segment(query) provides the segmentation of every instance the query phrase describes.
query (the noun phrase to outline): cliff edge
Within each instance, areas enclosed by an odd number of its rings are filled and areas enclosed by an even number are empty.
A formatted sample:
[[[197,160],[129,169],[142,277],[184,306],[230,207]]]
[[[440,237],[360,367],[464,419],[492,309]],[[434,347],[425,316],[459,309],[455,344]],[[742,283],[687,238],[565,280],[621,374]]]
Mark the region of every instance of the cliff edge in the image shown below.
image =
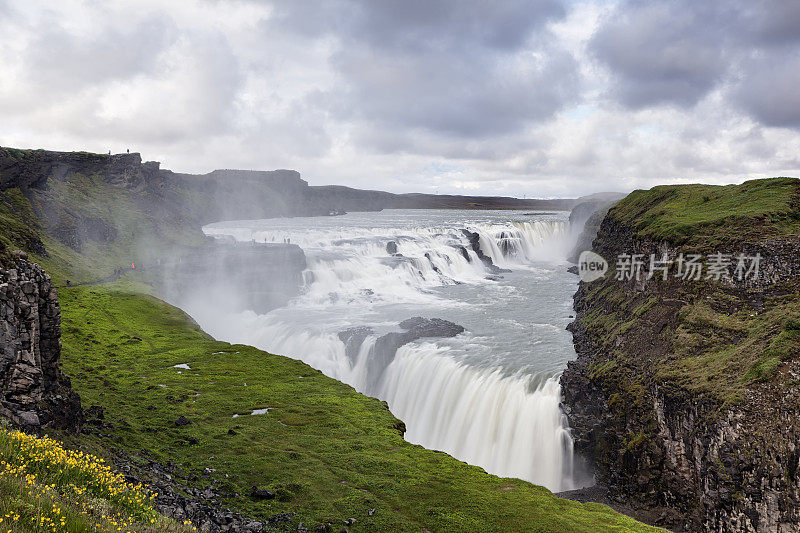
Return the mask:
[[[0,267],[0,381],[0,416],[25,429],[53,428],[79,431],[83,419],[79,396],[70,388],[70,382],[60,369],[61,343],[61,316],[56,290],[49,277],[38,265],[28,262],[26,253],[16,251],[10,260],[6,259]]]
[[[577,451],[593,461],[598,480],[608,488],[611,499],[634,508],[637,518],[678,531],[771,532],[797,531],[800,527],[800,422],[800,223],[800,183],[797,179],[777,178],[727,186],[668,186],[634,192],[607,211],[591,248],[610,263],[606,277],[580,285],[573,301],[577,319],[570,325],[578,357],[561,376],[564,407],[574,434]]]

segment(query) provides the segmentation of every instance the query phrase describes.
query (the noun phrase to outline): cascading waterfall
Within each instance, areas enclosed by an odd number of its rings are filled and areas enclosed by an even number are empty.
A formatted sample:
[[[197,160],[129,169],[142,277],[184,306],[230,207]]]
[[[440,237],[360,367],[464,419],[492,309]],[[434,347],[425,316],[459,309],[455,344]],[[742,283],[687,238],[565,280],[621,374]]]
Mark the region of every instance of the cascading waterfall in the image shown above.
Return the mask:
[[[448,286],[455,291],[473,290],[500,291],[502,286],[487,278],[487,270],[462,230],[478,233],[481,252],[499,267],[540,272],[545,270],[536,263],[564,257],[568,228],[566,221],[535,221],[520,222],[426,225],[330,227],[285,228],[265,227],[267,222],[217,225],[205,228],[209,235],[231,235],[242,241],[292,242],[304,248],[307,258],[306,291],[288,307],[262,315],[249,312],[221,318],[213,309],[190,306],[189,310],[211,335],[230,341],[248,343],[279,354],[299,358],[328,375],[387,401],[393,413],[407,424],[406,440],[446,452],[497,475],[522,478],[557,491],[575,488],[578,483],[573,472],[572,442],[566,422],[559,408],[560,392],[556,369],[534,372],[525,363],[524,344],[515,357],[525,364],[507,364],[494,360],[485,338],[468,331],[453,340],[425,339],[405,344],[388,357],[388,363],[377,381],[371,383],[366,363],[373,356],[378,336],[396,329],[399,321],[419,313],[437,317],[450,311],[468,317],[471,303],[440,292]],[[356,353],[349,355],[338,333],[350,327],[367,324],[373,328],[360,344]],[[396,242],[397,253],[387,253],[387,243]]]
[[[443,450],[469,463],[484,467],[487,471],[506,477],[519,477],[557,490],[573,487],[572,441],[559,407],[561,387],[555,377],[548,378],[531,390],[530,377],[518,376],[504,377],[498,369],[477,370],[458,364],[452,359],[442,356],[440,348],[430,343],[400,347],[394,362],[387,370],[380,396],[389,403],[394,414],[403,420],[412,420],[405,438],[426,447]]]

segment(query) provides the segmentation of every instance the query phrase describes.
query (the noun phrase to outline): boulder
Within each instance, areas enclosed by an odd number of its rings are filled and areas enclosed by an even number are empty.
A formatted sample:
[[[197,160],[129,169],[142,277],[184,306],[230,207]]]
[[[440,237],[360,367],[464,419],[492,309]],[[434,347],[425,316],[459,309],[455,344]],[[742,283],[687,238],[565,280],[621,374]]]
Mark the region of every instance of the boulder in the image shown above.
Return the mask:
[[[260,488],[254,485],[251,492],[251,497],[257,500],[265,500],[274,499],[276,495],[272,492],[264,488]]]

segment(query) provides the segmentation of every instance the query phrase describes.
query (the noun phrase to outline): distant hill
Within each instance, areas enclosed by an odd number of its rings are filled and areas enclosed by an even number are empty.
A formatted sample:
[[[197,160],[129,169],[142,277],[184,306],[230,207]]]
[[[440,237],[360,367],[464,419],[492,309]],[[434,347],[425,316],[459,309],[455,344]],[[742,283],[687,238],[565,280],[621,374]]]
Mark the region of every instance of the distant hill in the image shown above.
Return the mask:
[[[81,152],[56,152],[41,150],[24,150],[0,147],[0,190],[18,188],[26,194],[32,190],[45,190],[51,182],[63,182],[73,175],[98,176],[104,183],[143,193],[156,204],[169,205],[186,216],[204,223],[234,218],[263,218],[285,216],[325,215],[345,211],[373,211],[392,208],[417,209],[514,209],[569,210],[580,200],[574,199],[522,199],[507,197],[440,195],[414,193],[400,194],[371,190],[363,190],[337,185],[311,186],[294,170],[257,171],[224,169],[198,175],[174,172],[160,168],[159,162],[142,162],[139,153],[110,155]]]
[[[0,148],[0,221],[6,228],[0,239],[7,249],[20,248],[43,257],[51,256],[58,272],[67,264],[78,279],[91,270],[110,275],[115,267],[135,257],[150,260],[202,242],[201,226],[217,221],[297,216],[316,216],[394,208],[414,209],[508,209],[569,210],[580,200],[569,199],[554,200],[419,194],[398,194],[339,186],[311,186],[294,170],[253,171],[249,170],[218,170],[202,175],[187,174],[161,169],[159,162],[143,162],[139,153],[117,155]]]

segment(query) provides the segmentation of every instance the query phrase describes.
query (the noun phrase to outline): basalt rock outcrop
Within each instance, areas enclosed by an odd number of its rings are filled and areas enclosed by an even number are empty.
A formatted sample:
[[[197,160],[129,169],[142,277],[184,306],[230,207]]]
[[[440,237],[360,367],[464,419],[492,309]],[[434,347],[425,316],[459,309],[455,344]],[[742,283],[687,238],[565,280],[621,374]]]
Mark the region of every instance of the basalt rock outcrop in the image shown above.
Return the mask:
[[[442,338],[453,337],[464,332],[464,327],[444,319],[434,318],[413,317],[400,322],[399,327],[402,331],[392,331],[377,338],[368,355],[366,363],[367,379],[366,394],[376,395],[383,373],[393,360],[399,348],[411,342],[424,338]],[[352,364],[356,364],[360,349],[368,336],[376,334],[371,327],[361,326],[347,329],[339,333],[339,338],[345,345],[345,350]]]
[[[101,180],[105,183],[133,192],[132,199],[140,210],[155,217],[196,227],[221,220],[257,219],[290,216],[326,216],[358,211],[377,211],[390,208],[403,209],[425,208],[442,209],[518,209],[535,208],[559,210],[572,208],[576,199],[548,200],[418,194],[400,194],[338,186],[310,186],[297,171],[284,169],[270,171],[221,169],[204,174],[190,174],[161,169],[158,161],[143,162],[139,153],[113,154],[98,154],[83,152],[57,152],[42,150],[23,150],[0,147],[0,191],[17,187],[27,196],[34,197],[38,191],[46,191],[53,183],[66,181],[76,174]],[[51,216],[46,225],[59,229],[59,236],[68,245],[73,246],[94,234],[67,213],[48,205],[38,214]],[[101,229],[99,237],[104,238],[108,233]],[[40,200],[47,204],[46,196]]]
[[[30,189],[40,189],[46,187],[48,180],[62,180],[71,173],[78,172],[87,176],[102,175],[110,182],[132,188],[141,186],[159,171],[159,163],[153,162],[143,163],[139,154],[122,154],[110,155],[81,152],[54,152],[42,150],[18,150],[0,147],[0,190],[15,187],[25,190]]]
[[[624,200],[604,217],[591,247],[613,265],[605,279],[581,284],[574,297],[575,321],[570,325],[578,357],[562,375],[563,408],[568,417],[577,452],[592,460],[598,481],[607,488],[611,502],[620,502],[640,519],[678,531],[740,532],[744,533],[800,531],[800,422],[800,350],[796,303],[800,297],[800,238],[790,227],[769,225],[773,215],[754,215],[753,221],[737,219],[670,237],[653,237],[664,230],[664,218],[673,190],[642,191],[639,200]],[[688,280],[677,277],[677,264],[671,263],[666,278],[649,264],[649,255],[674,261],[683,253],[700,253],[707,257],[717,251],[761,257],[758,272],[741,280],[733,276],[711,279]],[[800,189],[795,182],[775,181],[775,197],[786,192],[787,204],[770,208],[791,221],[800,207]],[[642,269],[625,279],[616,279],[615,261],[626,254],[642,254]],[[699,202],[711,213],[727,199],[719,192],[720,204],[714,204],[713,191]],[[744,194],[761,184],[746,183],[730,193]]]
[[[472,232],[466,229],[462,229],[462,232],[467,239],[471,248],[482,262],[488,271],[492,274],[506,273],[511,271],[510,270],[501,268],[494,264],[491,258],[484,253],[480,245],[480,235],[476,232]],[[469,255],[465,253],[465,257],[469,260]]]
[[[577,263],[580,253],[585,250],[591,250],[592,243],[596,236],[599,229],[600,225],[608,211],[618,199],[613,200],[584,202],[577,205],[571,212],[569,218],[571,232],[578,234],[575,244],[568,256],[568,260],[572,263]]]
[[[70,382],[60,369],[61,342],[60,337],[61,318],[56,290],[49,276],[38,265],[28,262],[26,253],[14,252],[12,260],[0,267],[0,395],[0,415],[24,429],[54,428],[78,431],[83,420],[79,396],[70,388]]]
[[[260,520],[250,518],[222,504],[223,499],[227,499],[241,495],[228,493],[224,488],[225,478],[210,467],[198,468],[188,472],[183,471],[170,462],[164,464],[153,461],[132,461],[126,453],[117,450],[114,462],[117,469],[125,478],[128,483],[145,485],[156,494],[153,505],[159,512],[180,522],[189,520],[198,531],[205,533],[258,533],[284,530],[294,515],[290,513],[279,513]],[[201,488],[193,488],[199,480],[203,480]]]

